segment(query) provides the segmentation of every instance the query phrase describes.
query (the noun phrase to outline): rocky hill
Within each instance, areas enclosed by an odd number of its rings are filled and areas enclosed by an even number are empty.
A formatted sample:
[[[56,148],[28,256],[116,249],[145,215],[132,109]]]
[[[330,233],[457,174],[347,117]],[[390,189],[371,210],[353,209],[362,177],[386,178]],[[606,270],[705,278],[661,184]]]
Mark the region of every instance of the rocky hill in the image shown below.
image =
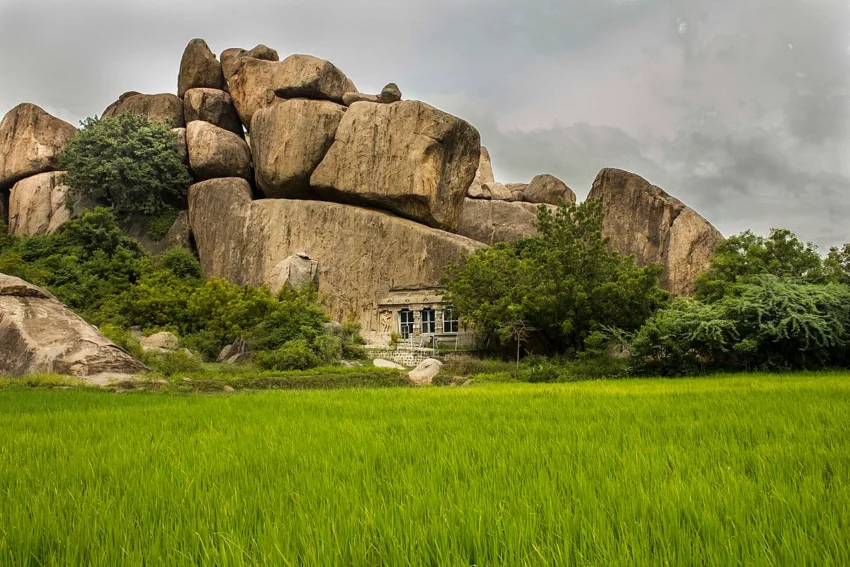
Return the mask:
[[[226,49],[218,59],[202,39],[191,40],[182,57],[176,94],[124,93],[102,113],[105,118],[134,112],[176,128],[184,157],[197,183],[189,189],[188,215],[180,216],[166,243],[195,247],[206,274],[245,284],[285,285],[304,270],[290,269],[294,262],[307,262],[334,319],[359,319],[366,333],[379,331],[377,304],[392,290],[436,288],[446,266],[480,247],[534,234],[537,206],[575,202],[575,193],[553,175],[539,175],[527,184],[502,184],[495,181],[489,157],[473,125],[419,101],[402,100],[401,90],[392,82],[378,94],[359,93],[351,80],[333,63],[307,55],[291,55],[281,60],[275,50],[261,45],[250,50]],[[674,294],[691,293],[695,277],[707,265],[721,234],[696,212],[634,174],[608,168],[599,174],[588,197],[604,201],[604,230],[614,250],[636,256],[638,263],[660,262],[664,265],[663,286]],[[70,215],[56,157],[77,130],[33,104],[23,104],[11,110],[0,124],[0,216],[16,236],[55,232]],[[77,202],[76,211],[89,205]]]

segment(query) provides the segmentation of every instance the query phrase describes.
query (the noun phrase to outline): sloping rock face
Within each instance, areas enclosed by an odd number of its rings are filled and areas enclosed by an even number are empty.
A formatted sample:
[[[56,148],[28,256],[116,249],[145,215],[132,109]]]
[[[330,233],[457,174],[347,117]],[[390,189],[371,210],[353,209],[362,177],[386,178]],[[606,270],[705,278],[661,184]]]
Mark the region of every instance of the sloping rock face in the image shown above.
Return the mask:
[[[334,143],[311,177],[311,185],[326,199],[381,208],[433,227],[453,231],[457,228],[466,193],[473,180],[480,158],[480,137],[477,130],[464,121],[418,101],[404,101],[391,104],[354,103],[345,114],[337,131]]]
[[[377,211],[328,202],[281,199],[251,200],[251,189],[246,181],[238,179],[219,179],[196,184],[190,188],[190,222],[205,275],[224,278],[239,285],[268,283],[278,263],[294,254],[304,253],[320,265],[319,293],[325,300],[331,317],[336,320],[354,319],[361,322],[364,332],[379,331],[376,304],[393,288],[405,287],[416,288],[437,286],[447,264],[462,262],[465,256],[484,245],[463,237],[436,230]]]
[[[551,175],[545,174],[535,176],[529,185],[522,190],[522,196],[524,201],[532,203],[557,205],[561,199],[568,205],[576,204],[576,195],[563,181]]]
[[[241,64],[240,58],[247,57],[276,62],[279,61],[279,56],[276,50],[270,48],[264,45],[260,44],[248,51],[240,48],[230,48],[223,51],[220,58],[221,60],[223,74],[226,81],[229,80]]]
[[[282,61],[270,61],[245,55],[232,58],[229,63],[235,65],[235,70],[228,80],[228,85],[236,109],[244,125],[250,129],[253,117],[256,112],[275,103],[278,98],[306,98],[331,101],[343,104],[343,94],[357,90],[353,83],[337,68],[328,61],[305,55],[293,55]]]
[[[716,246],[722,239],[722,235],[706,220],[681,202],[637,175],[619,169],[604,169],[597,176],[588,198],[602,200],[604,209],[603,234],[608,240],[610,248],[624,255],[634,255],[638,265],[660,263],[665,267],[660,286],[675,295],[689,295],[693,293],[696,279],[701,272],[708,268]]]
[[[457,233],[468,238],[490,245],[500,242],[512,242],[524,237],[538,235],[537,225],[538,205],[521,202],[511,202],[495,200],[471,199],[467,198],[464,204],[463,211]],[[548,206],[554,213],[555,207]]]
[[[225,177],[235,177],[250,178],[251,172],[251,153],[248,144],[236,134],[202,121],[193,121],[188,124],[186,136],[189,156],[190,168],[196,179],[203,180]]]
[[[300,289],[308,285],[318,286],[319,280],[319,263],[303,253],[289,256],[277,264],[272,270],[266,281],[272,293],[278,293],[282,288]]]
[[[49,293],[18,278],[0,274],[0,375],[20,376],[32,373],[57,373],[71,375],[94,381],[102,374],[135,374],[145,369],[143,365],[107,339],[91,326],[64,306]]]
[[[190,41],[186,48],[182,57],[178,79],[178,96],[182,98],[187,90],[198,88],[222,89],[224,85],[221,65],[204,40],[196,38]]]
[[[345,114],[345,108],[333,102],[291,98],[256,113],[252,122],[251,141],[257,184],[265,196],[277,198],[296,197],[304,198],[317,197],[310,189],[310,176],[319,164],[332,144],[339,124]]]
[[[103,112],[102,118],[110,118],[128,114],[135,114],[147,117],[151,121],[164,123],[172,128],[180,128],[185,126],[183,107],[183,100],[175,95],[166,93],[161,94],[147,95],[134,92],[128,92],[123,95]]]
[[[163,253],[171,248],[178,247],[192,250],[191,232],[189,226],[187,211],[181,211],[172,226],[163,238],[157,241],[152,240],[147,233],[147,220],[139,214],[134,214],[126,218],[119,219],[118,223],[121,229],[129,236],[137,240],[142,247],[152,254],[157,255]]]
[[[480,158],[479,165],[472,183],[468,190],[468,197],[481,199],[486,198],[492,198],[489,194],[485,194],[482,186],[486,183],[491,183],[495,181],[490,155],[486,147],[482,146],[480,152]]]
[[[197,120],[204,121],[244,137],[243,127],[233,105],[231,95],[221,90],[206,88],[195,88],[186,91],[184,97],[184,117],[187,124]]]
[[[33,175],[58,169],[58,157],[63,147],[76,136],[77,130],[74,126],[54,117],[36,105],[30,104],[21,104],[9,111],[0,123],[0,191],[10,188],[13,184],[22,179]]]
[[[9,208],[9,234],[20,237],[52,234],[71,217],[71,213],[66,206],[68,187],[62,184],[62,177],[65,172],[51,172],[37,175],[27,178],[15,184],[10,195]]]

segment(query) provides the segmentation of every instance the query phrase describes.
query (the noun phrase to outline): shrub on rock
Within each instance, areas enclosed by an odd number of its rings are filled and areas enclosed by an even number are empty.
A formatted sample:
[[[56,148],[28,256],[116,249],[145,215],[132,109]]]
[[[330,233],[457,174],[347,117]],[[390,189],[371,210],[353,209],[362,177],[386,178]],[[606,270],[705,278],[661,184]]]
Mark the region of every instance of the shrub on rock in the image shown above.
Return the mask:
[[[67,172],[65,180],[71,194],[108,202],[116,212],[128,213],[135,212],[151,215],[158,214],[171,205],[182,203],[192,180],[177,148],[177,135],[168,127],[134,114],[126,114],[112,119],[89,118],[85,121],[79,135],[66,145],[60,157],[60,163]]]

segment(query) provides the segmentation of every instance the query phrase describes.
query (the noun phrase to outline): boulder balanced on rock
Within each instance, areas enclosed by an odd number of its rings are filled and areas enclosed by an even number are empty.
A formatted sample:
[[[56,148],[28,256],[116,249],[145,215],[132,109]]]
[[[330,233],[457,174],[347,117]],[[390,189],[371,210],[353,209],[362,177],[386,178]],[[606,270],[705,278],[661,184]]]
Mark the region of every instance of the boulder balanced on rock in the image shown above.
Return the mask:
[[[118,101],[108,107],[102,114],[102,118],[110,118],[128,114],[135,114],[143,116],[154,122],[164,123],[172,128],[179,128],[185,126],[183,107],[183,100],[175,95],[166,93],[150,95],[133,92],[123,93]]]
[[[77,135],[77,128],[51,115],[36,105],[30,104],[21,104],[9,111],[0,123],[0,191],[8,189],[21,179],[38,174],[58,169],[58,157],[64,146]]]
[[[241,138],[233,133],[203,121],[193,121],[187,125],[187,142],[190,167],[196,179],[201,180],[224,177],[234,177],[251,178],[251,153],[248,144]]]
[[[16,277],[0,274],[0,374],[14,377],[32,373],[55,373],[73,375],[95,383],[100,383],[115,375],[135,374],[145,369],[143,365],[106,338],[81,318],[73,313],[47,292]]]
[[[9,234],[19,237],[53,234],[66,221],[71,217],[71,213],[66,206],[68,187],[62,184],[63,172],[50,172],[29,177],[16,183],[11,191],[9,205]]]
[[[194,39],[189,42],[184,52],[181,62],[178,80],[178,96],[183,97],[187,90],[198,88],[223,89],[224,83],[221,65],[204,40],[200,39]]]
[[[466,192],[473,180],[480,158],[480,138],[477,130],[464,121],[418,101],[404,101],[392,104],[354,103],[346,112],[337,130],[334,143],[311,177],[311,185],[323,198],[384,209],[433,227],[453,231],[457,228]]]
[[[193,88],[185,92],[184,99],[184,116],[187,124],[196,120],[204,121],[244,137],[243,127],[233,105],[231,95],[221,90],[206,88]]]

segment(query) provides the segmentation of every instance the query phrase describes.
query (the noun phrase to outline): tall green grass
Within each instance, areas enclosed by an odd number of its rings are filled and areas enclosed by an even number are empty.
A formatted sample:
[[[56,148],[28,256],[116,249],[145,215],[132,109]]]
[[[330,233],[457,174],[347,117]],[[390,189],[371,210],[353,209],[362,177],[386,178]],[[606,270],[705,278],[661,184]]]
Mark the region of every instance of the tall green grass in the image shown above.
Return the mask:
[[[673,381],[649,380],[546,385],[496,384],[470,388],[257,392],[232,395],[171,396],[148,394],[115,394],[86,390],[0,390],[0,565],[508,565],[848,565],[850,555],[850,374],[815,375],[749,376]]]

